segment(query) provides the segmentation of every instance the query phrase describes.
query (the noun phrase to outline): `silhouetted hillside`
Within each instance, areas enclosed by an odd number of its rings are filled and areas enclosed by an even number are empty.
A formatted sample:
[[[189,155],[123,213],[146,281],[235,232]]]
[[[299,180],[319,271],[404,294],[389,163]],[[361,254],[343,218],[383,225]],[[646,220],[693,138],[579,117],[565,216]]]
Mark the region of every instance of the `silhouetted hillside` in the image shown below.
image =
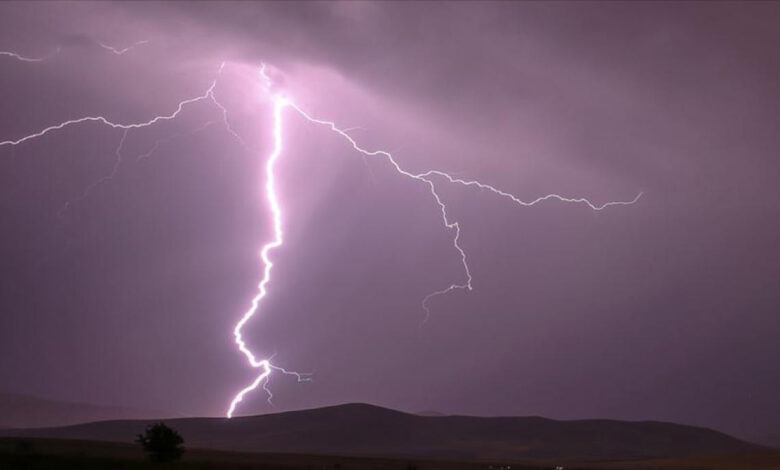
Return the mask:
[[[660,422],[631,422],[604,420],[559,421],[535,417],[479,417],[453,416],[431,417],[415,415],[363,404],[350,404],[316,409],[238,418],[186,418],[166,421],[183,435],[189,447],[237,451],[312,454],[410,456],[451,459],[465,458],[516,459],[562,457],[609,458],[644,457],[669,457],[693,454],[752,451],[759,447],[710,429]],[[13,431],[14,435],[42,437],[131,442],[136,434],[144,428],[147,422],[126,420],[94,423],[58,428]]]
[[[159,411],[141,410],[130,408],[97,406],[87,404],[66,402],[51,400],[25,395],[0,392],[0,429],[7,428],[26,428],[64,426],[97,421],[124,419],[146,419],[157,417],[171,416]]]

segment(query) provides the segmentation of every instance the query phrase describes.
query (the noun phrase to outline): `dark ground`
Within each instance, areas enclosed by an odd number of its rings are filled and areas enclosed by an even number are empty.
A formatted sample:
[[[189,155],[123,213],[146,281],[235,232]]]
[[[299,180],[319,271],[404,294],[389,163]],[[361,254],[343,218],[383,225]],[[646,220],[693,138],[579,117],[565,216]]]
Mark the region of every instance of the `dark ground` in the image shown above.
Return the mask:
[[[670,470],[695,469],[702,470],[751,469],[774,470],[780,469],[780,452],[757,452],[703,456],[669,459],[578,461],[537,461],[515,462],[464,461],[429,460],[285,454],[224,452],[189,449],[180,462],[164,464],[153,464],[147,461],[138,446],[129,444],[71,440],[20,438],[0,438],[0,470],[29,470],[68,469],[91,470],[96,469],[127,470],[152,468],[205,470],[209,469],[248,470],[292,469],[309,470],[406,470],[413,467],[419,470],[469,470],[474,469],[492,470],[552,469],[560,465],[568,470],[577,469],[659,469]]]

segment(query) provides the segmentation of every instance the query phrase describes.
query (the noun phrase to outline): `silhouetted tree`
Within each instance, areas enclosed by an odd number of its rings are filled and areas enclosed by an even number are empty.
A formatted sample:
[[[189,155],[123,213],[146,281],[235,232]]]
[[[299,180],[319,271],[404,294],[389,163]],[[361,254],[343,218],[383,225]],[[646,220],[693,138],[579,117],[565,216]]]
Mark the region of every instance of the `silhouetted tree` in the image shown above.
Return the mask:
[[[143,434],[139,434],[136,441],[141,445],[152,461],[159,462],[164,462],[178,460],[181,456],[184,450],[183,446],[184,440],[175,430],[161,422],[148,426]]]
[[[21,453],[30,453],[34,450],[33,447],[32,442],[24,439],[19,439],[16,443],[14,448],[16,452]]]

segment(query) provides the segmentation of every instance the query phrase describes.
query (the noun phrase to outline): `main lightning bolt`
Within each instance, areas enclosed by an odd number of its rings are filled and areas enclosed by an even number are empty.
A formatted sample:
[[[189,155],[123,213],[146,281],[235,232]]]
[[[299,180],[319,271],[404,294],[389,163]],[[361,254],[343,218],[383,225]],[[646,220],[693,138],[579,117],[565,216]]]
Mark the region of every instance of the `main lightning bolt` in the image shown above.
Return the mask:
[[[453,246],[460,258],[465,278],[463,282],[451,284],[445,288],[429,294],[423,299],[422,306],[426,313],[425,322],[431,314],[427,303],[434,297],[445,294],[457,289],[473,290],[473,279],[467,260],[467,255],[460,243],[461,228],[459,222],[451,220],[445,203],[437,191],[433,177],[439,177],[450,183],[487,190],[498,196],[504,197],[521,206],[529,207],[548,200],[556,200],[562,202],[583,204],[596,212],[611,206],[620,205],[631,205],[638,201],[642,193],[628,201],[612,201],[598,205],[585,198],[571,198],[555,194],[549,194],[530,201],[524,201],[517,196],[476,180],[462,180],[440,170],[431,170],[421,173],[413,173],[406,170],[401,166],[391,153],[383,150],[368,150],[362,147],[347,133],[349,129],[339,128],[334,122],[314,117],[281,93],[272,93],[273,81],[267,73],[265,63],[260,69],[261,82],[265,91],[270,95],[273,105],[273,149],[267,160],[265,172],[265,194],[271,211],[274,236],[272,241],[262,247],[261,256],[264,266],[263,276],[258,287],[258,293],[252,300],[251,306],[244,314],[234,328],[234,337],[239,350],[246,356],[252,368],[260,368],[261,372],[251,384],[238,392],[231,402],[227,412],[227,418],[232,417],[238,404],[242,402],[245,395],[262,385],[271,398],[266,386],[273,370],[278,370],[284,373],[296,375],[299,380],[306,380],[303,374],[287,371],[274,365],[268,360],[258,360],[244,342],[241,332],[245,324],[257,313],[261,301],[267,294],[267,287],[270,281],[273,264],[269,257],[270,252],[283,244],[282,210],[276,190],[275,175],[275,165],[283,150],[283,126],[282,111],[289,107],[309,122],[326,127],[346,140],[354,150],[365,156],[385,158],[397,173],[425,184],[439,209],[444,228],[454,232]]]
[[[270,400],[272,396],[267,386],[271,374],[274,370],[297,377],[299,381],[307,380],[307,374],[303,374],[286,370],[271,363],[269,359],[257,359],[251,350],[247,347],[241,332],[245,324],[257,313],[261,301],[267,294],[267,286],[271,279],[271,272],[274,265],[269,256],[270,252],[283,244],[284,236],[282,222],[282,210],[276,190],[275,167],[283,149],[283,137],[282,114],[283,109],[291,104],[287,99],[279,95],[272,95],[273,111],[273,149],[266,162],[265,171],[265,193],[270,209],[274,236],[272,241],[263,246],[260,253],[260,257],[264,265],[263,275],[259,284],[256,296],[252,299],[250,308],[246,311],[234,328],[233,333],[238,348],[246,357],[251,367],[261,369],[261,372],[251,384],[240,391],[232,400],[226,414],[228,418],[232,417],[238,404],[243,400],[244,396],[262,384]]]
[[[264,190],[269,207],[273,232],[273,239],[261,247],[260,258],[263,264],[263,274],[249,308],[241,317],[233,329],[234,340],[239,350],[247,359],[252,368],[260,369],[260,373],[249,385],[238,392],[230,403],[227,413],[228,418],[233,416],[237,406],[242,402],[246,394],[260,387],[266,392],[269,403],[273,395],[267,386],[273,371],[294,376],[300,381],[309,380],[309,375],[288,370],[272,363],[273,356],[267,359],[258,359],[243,340],[242,329],[258,311],[261,303],[267,294],[273,266],[270,253],[284,243],[282,206],[276,191],[275,165],[283,152],[283,111],[291,109],[308,122],[325,127],[345,139],[353,149],[364,157],[385,158],[399,175],[419,182],[427,187],[437,207],[445,229],[453,233],[452,244],[460,259],[463,271],[463,280],[426,295],[421,304],[426,313],[425,322],[430,314],[429,301],[435,297],[457,290],[473,290],[473,280],[465,251],[460,242],[461,228],[459,222],[451,219],[445,203],[437,191],[436,180],[447,183],[488,191],[523,207],[529,207],[546,201],[555,200],[560,202],[582,204],[595,211],[600,211],[611,206],[635,204],[643,193],[627,201],[611,201],[598,205],[585,198],[571,198],[551,193],[526,202],[510,193],[479,181],[461,179],[439,170],[430,170],[420,173],[414,173],[404,169],[390,152],[382,150],[368,150],[362,147],[347,133],[349,129],[340,128],[333,122],[315,117],[307,112],[285,95],[272,91],[273,83],[264,64],[260,70],[261,87],[272,101],[272,150],[266,159]],[[202,95],[180,101],[172,113],[159,115],[140,123],[123,124],[114,122],[103,116],[91,116],[65,121],[20,138],[0,142],[0,146],[16,146],[72,125],[89,122],[96,122],[124,131],[115,154],[117,159],[110,174],[87,187],[80,199],[89,195],[90,190],[99,184],[112,178],[118,170],[122,157],[122,150],[128,131],[153,125],[159,122],[173,120],[181,114],[185,106],[208,99],[220,110],[224,127],[248,150],[247,145],[229,124],[227,110],[217,99],[214,93],[220,75],[224,66],[224,62],[220,67],[216,78]],[[147,41],[140,41],[122,50],[99,43],[100,47],[120,55]],[[29,58],[15,53],[0,51],[0,55],[6,55],[22,61],[37,62],[47,58]],[[158,140],[150,151],[138,158],[148,157],[163,140]],[[210,121],[194,131],[199,131],[214,123]]]

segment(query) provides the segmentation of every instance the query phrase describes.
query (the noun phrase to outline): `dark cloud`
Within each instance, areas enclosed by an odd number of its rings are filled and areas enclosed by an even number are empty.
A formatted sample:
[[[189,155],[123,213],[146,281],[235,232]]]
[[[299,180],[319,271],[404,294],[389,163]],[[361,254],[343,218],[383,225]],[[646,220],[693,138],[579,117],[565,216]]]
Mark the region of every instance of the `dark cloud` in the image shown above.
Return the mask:
[[[220,111],[204,102],[187,109],[180,121],[129,133],[119,174],[57,218],[61,206],[111,169],[121,132],[87,124],[0,153],[1,258],[5,265],[0,293],[0,374],[3,388],[58,397],[200,413],[221,413],[232,393],[253,378],[231,344],[231,327],[250,299],[260,272],[257,249],[270,234],[258,185],[269,142],[269,110],[254,87],[259,62],[271,63],[279,83],[316,115],[336,119],[369,147],[388,148],[410,169],[440,168],[485,181],[529,199],[548,192],[587,196],[599,202],[646,193],[639,205],[594,213],[582,207],[550,203],[527,209],[473,189],[441,189],[459,223],[475,279],[475,292],[436,299],[420,337],[421,297],[462,277],[456,254],[425,188],[399,177],[381,160],[364,160],[334,135],[290,116],[280,182],[287,212],[288,243],[278,253],[271,297],[246,332],[254,347],[290,367],[315,373],[315,381],[304,385],[278,377],[273,384],[279,409],[363,400],[410,410],[436,409],[448,412],[675,420],[756,436],[777,426],[780,383],[771,359],[778,357],[778,188],[778,97],[777,6],[767,3],[289,3],[123,3],[5,4],[0,7],[0,49],[43,55],[61,45],[61,52],[46,63],[27,64],[0,57],[3,141],[68,118],[102,113],[122,122],[143,120],[205,90],[223,59],[229,61],[216,93],[229,109],[231,123],[253,149],[246,152],[222,126]],[[99,41],[121,49],[147,38],[150,42],[119,57],[99,47]],[[159,139],[178,133],[182,136],[162,143],[152,158],[134,161]],[[243,412],[262,412],[270,409],[255,395]],[[218,122],[201,133],[193,131],[210,119]]]

